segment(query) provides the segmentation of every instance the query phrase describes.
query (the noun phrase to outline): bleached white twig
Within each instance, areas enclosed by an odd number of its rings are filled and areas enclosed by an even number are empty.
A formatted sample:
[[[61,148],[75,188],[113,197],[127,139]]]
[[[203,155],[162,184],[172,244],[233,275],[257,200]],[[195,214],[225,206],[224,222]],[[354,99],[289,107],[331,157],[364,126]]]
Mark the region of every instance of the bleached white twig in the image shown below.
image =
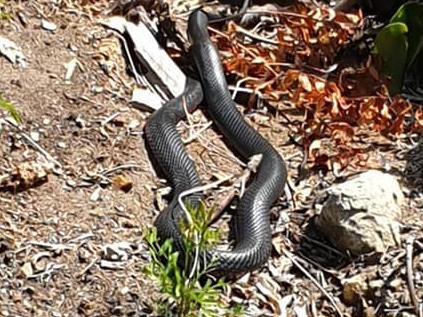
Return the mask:
[[[35,141],[29,135],[24,132],[23,131],[20,126],[15,123],[11,120],[7,118],[4,121],[4,122],[18,131],[21,136],[36,150],[42,154],[45,158],[51,162],[57,167],[62,168],[62,165],[56,160],[45,150]]]
[[[295,259],[294,255],[290,253],[291,252],[285,250],[284,253],[299,270],[310,279],[321,292],[327,297],[329,301],[335,309],[338,314],[338,315],[342,317],[343,315],[340,309],[337,305],[334,298],[328,293],[312,275]]]
[[[245,77],[245,78],[238,80],[235,86],[234,90],[232,94],[232,99],[234,100],[236,98],[238,91],[241,91],[241,84],[245,82],[250,80],[253,81],[259,81],[259,79],[252,77]],[[253,90],[252,92],[254,92]]]
[[[232,178],[232,176],[229,176],[219,180],[202,186],[198,186],[185,191],[180,194],[178,198],[178,203],[184,212],[189,223],[192,224],[193,222],[192,218],[183,201],[183,198],[187,196],[195,193],[205,191],[214,188],[220,184]],[[198,236],[195,232],[194,237],[195,241],[195,253],[194,262],[190,273],[188,278],[190,279],[193,277],[196,270],[197,269],[199,253],[199,244],[198,246],[199,241]]]
[[[142,166],[137,164],[122,164],[124,165],[119,165],[107,170],[104,170],[99,173],[100,174],[103,176],[105,176],[119,170],[129,169],[133,168],[140,169],[142,168]]]

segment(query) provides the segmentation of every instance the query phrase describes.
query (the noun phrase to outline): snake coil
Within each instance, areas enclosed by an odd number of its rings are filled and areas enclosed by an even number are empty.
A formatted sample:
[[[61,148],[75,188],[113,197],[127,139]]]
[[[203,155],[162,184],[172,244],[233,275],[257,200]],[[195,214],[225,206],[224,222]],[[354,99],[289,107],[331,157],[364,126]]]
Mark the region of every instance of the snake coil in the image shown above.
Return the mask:
[[[173,190],[173,198],[165,210],[160,214],[155,222],[159,236],[163,239],[172,238],[176,249],[183,252],[182,240],[178,225],[185,217],[184,212],[178,204],[178,196],[183,192],[201,184],[194,164],[187,154],[175,125],[186,116],[183,107],[184,100],[189,112],[194,111],[204,97],[206,109],[218,129],[241,157],[246,160],[257,154],[263,154],[257,173],[241,199],[235,214],[235,245],[230,251],[224,251],[216,249],[205,251],[201,257],[207,261],[214,261],[213,273],[228,275],[254,270],[264,264],[270,256],[271,250],[270,208],[283,192],[286,181],[287,173],[284,161],[272,145],[248,124],[237,110],[229,92],[217,49],[211,41],[207,29],[209,23],[207,14],[202,11],[195,11],[189,16],[188,31],[192,46],[191,51],[200,77],[201,85],[189,77],[184,93],[169,102],[150,117],[145,128],[147,142],[161,169],[171,183]],[[188,196],[185,202],[195,206],[201,199],[201,194]]]

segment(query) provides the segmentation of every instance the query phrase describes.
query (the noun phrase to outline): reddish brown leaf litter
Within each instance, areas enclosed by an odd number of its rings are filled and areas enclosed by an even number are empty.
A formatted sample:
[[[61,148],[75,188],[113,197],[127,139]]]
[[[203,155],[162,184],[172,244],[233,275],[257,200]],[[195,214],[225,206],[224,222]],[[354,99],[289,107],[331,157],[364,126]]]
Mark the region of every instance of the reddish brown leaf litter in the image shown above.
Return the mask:
[[[243,43],[244,34],[234,22],[229,23],[226,34],[215,32],[214,39],[224,56],[223,62],[227,72],[236,74],[242,81],[241,87],[250,88],[272,102],[287,101],[304,112],[304,122],[295,132],[303,134],[303,145],[310,161],[314,166],[332,169],[333,164],[343,169],[350,163],[364,164],[365,150],[351,144],[359,128],[378,132],[388,137],[400,136],[406,133],[419,132],[423,131],[422,118],[422,110],[399,97],[392,98],[373,89],[374,95],[352,98],[344,96],[341,87],[337,84],[338,78],[329,79],[292,68],[299,68],[322,71],[334,64],[338,52],[362,32],[363,18],[360,13],[356,14],[335,13],[332,9],[309,6],[301,4],[292,7],[289,11],[275,12],[265,12],[267,16],[273,17],[277,32],[278,46],[258,43]],[[321,153],[317,141],[328,138],[337,150],[329,155]]]

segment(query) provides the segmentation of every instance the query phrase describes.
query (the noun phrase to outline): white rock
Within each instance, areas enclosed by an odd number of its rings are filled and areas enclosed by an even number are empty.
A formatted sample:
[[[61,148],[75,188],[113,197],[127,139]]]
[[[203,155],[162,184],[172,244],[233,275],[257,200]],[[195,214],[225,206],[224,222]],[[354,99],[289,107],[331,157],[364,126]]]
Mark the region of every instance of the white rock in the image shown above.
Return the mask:
[[[57,145],[58,147],[63,149],[67,147],[66,143],[65,142],[61,142],[61,141],[57,143]]]
[[[8,39],[1,36],[0,37],[0,55],[4,55],[11,63],[20,65],[21,67],[25,68],[27,65],[27,60],[21,49],[12,41]]]
[[[51,31],[55,31],[57,29],[57,25],[55,23],[48,21],[44,19],[42,19],[41,22],[41,27],[46,30]]]
[[[30,132],[30,135],[32,139],[36,142],[38,142],[40,140],[40,136],[39,132],[35,131],[31,131],[33,132]]]
[[[94,202],[98,201],[100,197],[101,187],[98,187],[98,188],[94,190],[90,197],[90,200]]]
[[[76,68],[80,65],[79,61],[75,58],[74,58],[64,65],[66,69],[65,75],[64,78],[65,81],[68,82],[70,81],[74,73]]]
[[[394,176],[376,170],[372,170],[361,174],[357,177],[344,183],[335,185],[328,189],[328,198],[322,208],[321,214],[316,218],[316,224],[321,232],[340,250],[349,251],[354,255],[366,254],[373,251],[380,252],[385,251],[387,247],[399,244],[399,220],[401,216],[401,207],[404,197],[399,184]]]

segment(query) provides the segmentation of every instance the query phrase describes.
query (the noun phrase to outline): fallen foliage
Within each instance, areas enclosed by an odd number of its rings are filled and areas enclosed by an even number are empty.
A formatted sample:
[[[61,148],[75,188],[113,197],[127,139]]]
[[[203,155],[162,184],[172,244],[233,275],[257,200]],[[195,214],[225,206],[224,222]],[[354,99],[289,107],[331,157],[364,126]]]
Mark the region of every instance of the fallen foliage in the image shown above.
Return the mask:
[[[363,18],[360,12],[356,14],[344,14],[325,7],[314,8],[308,5],[299,4],[292,7],[290,11],[266,12],[266,16],[274,21],[268,28],[246,30],[233,22],[229,22],[226,34],[214,29],[214,40],[222,54],[225,70],[242,78],[236,85],[252,89],[255,93],[270,101],[285,101],[302,111],[304,115],[303,123],[295,132],[303,136],[302,143],[309,161],[315,167],[333,170],[340,170],[351,164],[364,165],[366,160],[366,148],[352,143],[360,130],[376,131],[387,137],[397,137],[409,132],[420,132],[423,127],[423,112],[421,108],[414,107],[405,99],[398,97],[391,98],[381,84],[373,87],[373,95],[368,96],[348,97],[343,94],[342,71],[332,79],[326,78],[334,66],[338,52],[362,32],[363,26]],[[269,27],[277,31],[277,43],[269,43],[267,35]],[[370,64],[365,71],[370,74],[376,72]],[[256,45],[258,40],[262,45]]]

